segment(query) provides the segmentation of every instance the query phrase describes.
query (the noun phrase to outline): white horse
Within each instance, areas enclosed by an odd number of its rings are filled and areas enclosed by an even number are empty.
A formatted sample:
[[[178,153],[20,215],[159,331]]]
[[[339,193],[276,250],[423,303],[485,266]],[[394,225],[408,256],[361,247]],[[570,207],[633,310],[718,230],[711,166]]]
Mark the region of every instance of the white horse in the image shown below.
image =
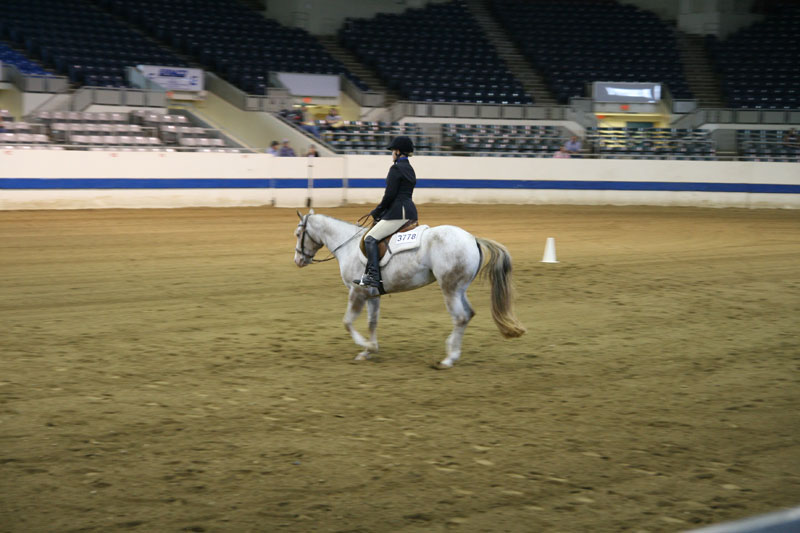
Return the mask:
[[[525,333],[525,328],[514,316],[512,302],[511,271],[512,267],[510,254],[505,247],[494,241],[475,237],[461,228],[445,225],[427,229],[423,234],[418,248],[395,254],[382,269],[382,279],[387,293],[407,291],[438,281],[443,292],[446,306],[455,325],[446,342],[446,357],[435,366],[449,369],[460,357],[463,333],[474,314],[466,295],[467,288],[479,272],[488,273],[491,284],[492,315],[502,335],[508,338],[518,337]],[[295,233],[297,239],[294,260],[299,268],[323,260],[315,260],[314,255],[325,245],[338,261],[342,278],[349,291],[348,305],[344,318],[344,325],[356,343],[365,349],[356,356],[357,360],[368,359],[371,353],[378,353],[377,330],[380,300],[375,290],[355,284],[353,280],[359,280],[365,268],[360,257],[359,242],[366,228],[316,213],[312,210],[304,216],[297,212],[300,220]],[[370,339],[366,340],[352,325],[367,304]],[[482,268],[483,256],[487,251],[489,258]]]

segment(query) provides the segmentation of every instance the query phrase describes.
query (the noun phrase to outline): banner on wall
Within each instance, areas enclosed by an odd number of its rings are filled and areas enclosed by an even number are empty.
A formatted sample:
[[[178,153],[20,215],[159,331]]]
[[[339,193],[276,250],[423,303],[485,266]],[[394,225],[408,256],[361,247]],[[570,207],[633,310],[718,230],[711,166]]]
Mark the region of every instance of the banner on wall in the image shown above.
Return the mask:
[[[204,79],[203,70],[194,68],[146,65],[138,65],[137,68],[146,78],[167,90],[178,91],[198,92],[204,90]]]
[[[340,77],[336,75],[278,72],[270,72],[270,80],[274,85],[286,88],[291,96],[301,96],[334,98],[338,98],[340,94]]]
[[[612,103],[656,103],[662,99],[662,89],[661,84],[657,83],[612,82],[593,82],[593,98],[595,102]]]

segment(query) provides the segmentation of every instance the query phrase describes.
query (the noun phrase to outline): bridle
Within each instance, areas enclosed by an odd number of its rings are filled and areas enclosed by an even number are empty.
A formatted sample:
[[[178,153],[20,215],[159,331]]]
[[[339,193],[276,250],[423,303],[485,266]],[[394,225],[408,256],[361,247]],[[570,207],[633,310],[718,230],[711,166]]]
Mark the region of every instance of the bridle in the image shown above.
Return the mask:
[[[295,251],[303,256],[307,263],[313,263],[326,261],[331,259],[319,260],[313,258],[317,250],[323,246],[323,243],[318,242],[308,235],[306,230],[308,217],[310,215],[304,215],[298,225],[301,228],[300,243],[299,247],[296,247]],[[318,248],[312,254],[308,254],[305,250],[305,239],[308,238]]]
[[[363,227],[362,222],[365,217],[360,218],[358,222],[359,230],[353,235],[330,251],[329,256],[323,259],[315,259],[314,256],[316,253],[324,244],[313,239],[306,231],[309,214],[303,215],[297,227],[301,228],[300,242],[300,246],[295,248],[296,252],[303,256],[307,263],[310,264],[325,262],[335,259],[335,252],[337,251],[360,234]],[[311,255],[305,251],[305,240],[307,238],[318,248]]]

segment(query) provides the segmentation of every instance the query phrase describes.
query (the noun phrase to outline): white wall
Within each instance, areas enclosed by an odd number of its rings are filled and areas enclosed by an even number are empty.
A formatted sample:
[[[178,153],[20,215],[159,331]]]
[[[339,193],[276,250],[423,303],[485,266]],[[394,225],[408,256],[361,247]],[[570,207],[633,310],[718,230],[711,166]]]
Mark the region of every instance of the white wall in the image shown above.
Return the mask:
[[[276,131],[281,129],[279,121],[268,113],[244,111],[226,101],[215,94],[209,92],[205,101],[201,106],[196,106],[192,110],[205,119],[214,127],[224,130],[228,133],[236,135],[236,138],[246,146],[263,151],[273,139],[279,140],[283,137],[289,137],[289,131]],[[295,129],[294,135],[302,137]],[[283,126],[288,130],[289,126]]]
[[[238,206],[270,205],[302,207],[310,196],[315,206],[334,206],[343,202],[375,204],[381,198],[382,181],[391,163],[389,156],[360,156],[309,158],[276,158],[263,154],[49,151],[44,150],[0,150],[0,209],[57,209],[135,207]],[[467,203],[664,205],[800,208],[800,194],[755,194],[739,192],[659,191],[623,190],[569,190],[570,182],[634,182],[778,184],[800,187],[800,173],[794,163],[678,161],[430,157],[420,156],[412,159],[419,180],[556,180],[561,188],[544,189],[528,188],[431,188],[420,186],[415,192],[416,202]],[[268,180],[262,188],[230,188],[200,189],[178,188],[64,190],[43,188],[39,185],[58,178],[78,179],[181,179],[301,180],[295,188],[271,188]],[[375,188],[322,188],[320,182],[309,192],[305,181],[310,172],[315,180],[340,180],[379,179]],[[20,190],[8,188],[14,179],[34,178],[40,188]]]
[[[23,115],[23,104],[22,93],[13,84],[5,82],[0,82],[0,109],[8,110],[16,119],[20,119]]]
[[[723,39],[732,33],[761,19],[759,15],[750,12],[754,0],[679,0],[678,28],[690,34],[704,35],[711,34]]]

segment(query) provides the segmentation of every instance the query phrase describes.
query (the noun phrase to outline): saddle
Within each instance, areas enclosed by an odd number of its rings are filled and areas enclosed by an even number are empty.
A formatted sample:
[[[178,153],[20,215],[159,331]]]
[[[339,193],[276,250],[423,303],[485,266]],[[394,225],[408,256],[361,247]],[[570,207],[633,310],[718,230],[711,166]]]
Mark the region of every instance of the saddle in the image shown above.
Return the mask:
[[[388,243],[392,236],[398,233],[402,233],[410,231],[418,227],[418,220],[414,219],[415,220],[410,220],[402,226],[395,232],[378,242],[379,258],[382,259],[386,254],[388,247]],[[366,232],[360,242],[360,249],[362,254],[366,255],[365,246],[364,241],[366,237]],[[375,224],[374,222],[372,228]]]

